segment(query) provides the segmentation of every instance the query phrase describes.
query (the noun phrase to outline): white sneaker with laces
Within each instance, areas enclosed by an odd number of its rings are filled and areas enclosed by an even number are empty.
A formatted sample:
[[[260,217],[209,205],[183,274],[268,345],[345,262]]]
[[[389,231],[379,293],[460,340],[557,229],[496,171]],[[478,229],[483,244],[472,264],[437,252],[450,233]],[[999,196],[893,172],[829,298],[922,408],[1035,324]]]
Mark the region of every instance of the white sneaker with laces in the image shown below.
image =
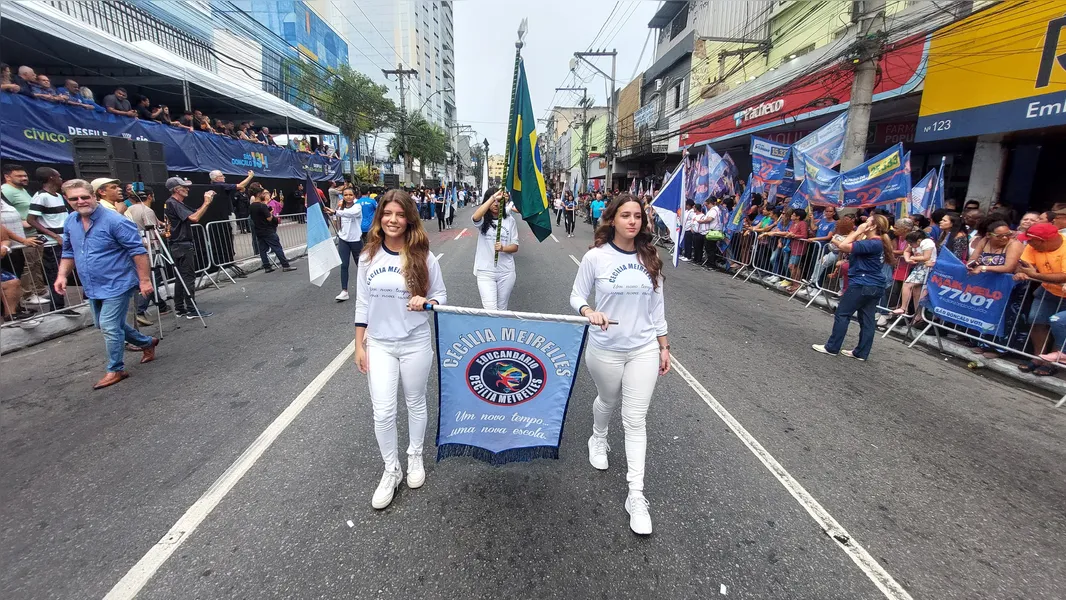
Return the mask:
[[[423,463],[423,458],[421,454],[408,456],[408,463],[407,484],[409,488],[414,489],[420,488],[425,483],[426,474]]]
[[[866,359],[855,356],[853,352],[849,350],[841,350],[840,354],[846,357],[849,357],[861,361],[865,362]]]
[[[653,530],[649,510],[649,503],[641,492],[630,492],[625,503],[625,507],[630,516],[630,527],[633,532],[640,535],[647,535],[651,534]]]
[[[25,303],[36,304],[49,304],[51,300],[47,297],[34,294],[24,300]]]
[[[824,345],[820,345],[814,344],[816,345],[812,345],[812,349],[820,353],[832,356],[836,356],[836,354],[828,351]]]
[[[394,472],[386,470],[383,475],[376,489],[372,498],[372,507],[379,510],[388,507],[392,501],[396,490],[404,479],[401,471],[398,469]]]
[[[608,470],[608,460],[607,453],[610,449],[606,437],[599,437],[594,434],[588,439],[589,455],[589,461],[593,467],[599,470]]]
[[[349,294],[347,290],[342,290],[335,298],[336,301],[341,302],[349,300]]]

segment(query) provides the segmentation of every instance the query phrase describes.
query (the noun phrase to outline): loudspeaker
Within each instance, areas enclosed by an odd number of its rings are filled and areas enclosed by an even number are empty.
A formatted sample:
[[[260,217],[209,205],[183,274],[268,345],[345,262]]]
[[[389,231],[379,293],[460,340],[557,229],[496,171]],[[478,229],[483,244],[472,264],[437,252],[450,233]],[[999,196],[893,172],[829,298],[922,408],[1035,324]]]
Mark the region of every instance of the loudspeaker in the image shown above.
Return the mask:
[[[165,163],[164,147],[162,143],[145,140],[134,140],[133,145],[134,159],[139,162],[152,162]]]
[[[423,186],[428,189],[432,189],[434,190],[439,188],[441,184],[440,179],[424,179],[423,182]]]
[[[125,183],[139,181],[138,174],[133,162],[128,160],[95,161],[75,160],[74,166],[77,177],[88,181],[102,177],[113,178]]]
[[[393,174],[387,173],[383,175],[384,181],[384,187],[387,189],[396,189],[400,187],[400,178],[398,174]]]
[[[168,172],[166,164],[162,162],[139,161],[135,163],[137,177],[133,181],[139,181],[148,184],[164,183],[168,177]]]
[[[114,178],[126,183],[140,180],[134,164],[134,146],[132,141],[126,138],[110,136],[74,136],[71,138],[75,171],[78,177],[89,181],[101,177]]]

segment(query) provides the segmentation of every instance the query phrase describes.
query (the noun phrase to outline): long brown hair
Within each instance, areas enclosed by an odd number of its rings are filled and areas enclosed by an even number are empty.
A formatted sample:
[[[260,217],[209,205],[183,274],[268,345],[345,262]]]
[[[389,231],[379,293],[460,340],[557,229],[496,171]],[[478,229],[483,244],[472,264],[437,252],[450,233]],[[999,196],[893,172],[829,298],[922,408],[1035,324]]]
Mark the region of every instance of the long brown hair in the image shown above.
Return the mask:
[[[615,235],[614,218],[621,206],[629,202],[634,202],[640,207],[641,225],[634,240],[635,248],[640,262],[648,272],[654,289],[658,289],[662,268],[662,261],[653,243],[649,230],[649,219],[647,213],[637,198],[629,193],[622,193],[607,205],[600,219],[600,223],[595,232],[593,247],[600,247],[613,241]]]
[[[429,251],[429,242],[416,206],[408,193],[399,189],[394,189],[385,193],[378,203],[363,252],[369,262],[384,245],[384,236],[381,224],[386,204],[396,202],[403,209],[407,224],[401,256],[401,269],[404,275],[408,291],[414,296],[424,296],[428,293],[429,281],[427,258]]]
[[[882,241],[884,258],[885,263],[895,267],[898,261],[894,253],[894,246],[889,237],[888,233],[891,228],[888,218],[884,215],[878,214],[870,216],[870,220],[874,223],[876,230],[876,235]]]

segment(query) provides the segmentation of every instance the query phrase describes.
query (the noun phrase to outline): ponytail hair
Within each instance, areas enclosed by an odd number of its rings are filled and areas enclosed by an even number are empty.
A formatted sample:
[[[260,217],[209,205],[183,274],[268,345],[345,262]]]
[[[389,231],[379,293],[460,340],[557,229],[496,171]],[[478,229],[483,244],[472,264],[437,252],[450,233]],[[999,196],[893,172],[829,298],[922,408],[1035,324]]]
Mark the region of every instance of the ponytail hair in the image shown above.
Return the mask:
[[[888,235],[891,226],[888,218],[881,214],[876,214],[870,217],[870,221],[874,223],[877,236],[881,239],[883,247],[884,262],[894,267],[897,265],[897,259],[894,252],[894,246]]]

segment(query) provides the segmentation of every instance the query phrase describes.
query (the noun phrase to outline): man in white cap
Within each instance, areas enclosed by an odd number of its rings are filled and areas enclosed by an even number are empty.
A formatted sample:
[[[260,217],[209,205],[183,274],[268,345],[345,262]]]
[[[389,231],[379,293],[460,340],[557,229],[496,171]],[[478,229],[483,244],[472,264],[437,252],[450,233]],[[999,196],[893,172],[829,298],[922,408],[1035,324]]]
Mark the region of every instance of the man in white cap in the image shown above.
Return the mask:
[[[92,187],[100,205],[107,209],[118,212],[120,214],[124,214],[127,208],[123,198],[121,182],[117,179],[111,178],[96,178],[91,183]]]
[[[192,319],[211,316],[213,313],[206,311],[197,311],[194,301],[196,260],[196,253],[192,229],[192,225],[200,222],[215,196],[214,191],[206,191],[203,203],[196,211],[185,204],[192,182],[178,177],[170,177],[165,184],[171,195],[165,202],[164,213],[169,231],[169,246],[175,265],[175,271],[180,280],[175,282],[174,291],[174,306],[177,316]]]

